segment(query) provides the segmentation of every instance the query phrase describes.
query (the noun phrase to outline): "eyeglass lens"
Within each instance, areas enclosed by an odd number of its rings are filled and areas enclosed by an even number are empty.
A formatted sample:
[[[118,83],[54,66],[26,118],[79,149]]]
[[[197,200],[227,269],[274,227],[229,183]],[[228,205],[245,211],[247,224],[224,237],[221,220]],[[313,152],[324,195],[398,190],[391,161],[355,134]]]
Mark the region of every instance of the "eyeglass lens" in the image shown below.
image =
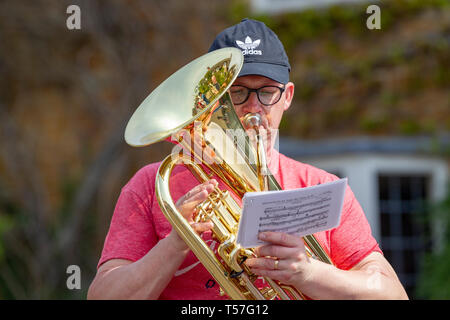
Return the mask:
[[[278,102],[284,89],[276,86],[266,86],[255,89],[251,89],[244,86],[231,86],[230,93],[233,103],[237,105],[242,104],[247,101],[251,92],[256,92],[259,100],[262,104],[267,106],[272,105]]]

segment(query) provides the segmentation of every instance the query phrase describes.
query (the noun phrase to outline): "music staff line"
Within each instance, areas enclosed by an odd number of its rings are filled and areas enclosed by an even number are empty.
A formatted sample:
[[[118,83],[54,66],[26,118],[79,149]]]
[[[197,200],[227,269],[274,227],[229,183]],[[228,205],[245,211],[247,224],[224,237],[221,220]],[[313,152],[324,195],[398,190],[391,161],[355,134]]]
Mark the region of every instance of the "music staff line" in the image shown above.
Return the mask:
[[[304,222],[301,221],[305,220],[311,220],[306,222],[307,223],[310,223],[310,221],[315,221],[314,218],[319,217],[321,217],[318,219],[322,219],[327,217],[328,210],[325,210],[305,217],[301,217],[294,219],[287,220],[278,222],[262,223],[261,223],[257,226],[261,227],[270,226],[277,226],[285,224],[298,223],[296,222],[302,223],[306,223]]]
[[[305,207],[319,205],[323,203],[331,200],[331,197],[327,197],[329,198],[324,198],[316,201],[303,204],[299,205],[296,205],[288,207],[285,206],[281,208],[275,208],[277,207],[272,208],[268,208],[264,210],[264,213],[271,213],[280,211],[285,210],[295,210],[300,209]]]
[[[324,226],[327,224],[327,221],[320,223],[318,223],[324,219],[322,218],[318,218],[312,220],[305,223],[298,223],[298,224],[286,227],[277,228],[273,228],[259,229],[258,232],[264,232],[268,231],[275,232],[291,232],[289,233],[301,232],[314,228],[316,228]],[[292,231],[287,231],[289,230],[297,227],[301,227]],[[318,214],[324,214],[328,211],[324,211]]]
[[[330,207],[330,203],[322,206],[302,211],[298,211],[294,213],[289,213],[278,215],[270,216],[260,217],[260,221],[265,220],[278,220],[283,219],[289,217],[295,217],[301,215],[305,215],[307,215],[306,216],[295,219],[288,221],[295,221],[305,219],[314,216],[318,214],[308,215],[305,214],[307,214],[317,210],[320,210],[325,208]],[[275,224],[278,222],[271,222],[269,223],[265,223],[268,224]],[[264,225],[266,224],[261,224]]]

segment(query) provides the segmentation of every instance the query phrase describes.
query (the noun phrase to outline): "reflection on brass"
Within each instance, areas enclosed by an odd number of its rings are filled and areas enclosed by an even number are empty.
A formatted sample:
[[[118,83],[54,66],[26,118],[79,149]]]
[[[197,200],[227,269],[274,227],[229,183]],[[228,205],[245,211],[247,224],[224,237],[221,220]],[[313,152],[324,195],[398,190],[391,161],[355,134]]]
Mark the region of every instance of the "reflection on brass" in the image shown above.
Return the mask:
[[[255,150],[234,109],[228,90],[242,68],[243,56],[240,50],[235,48],[224,48],[207,54],[195,60],[172,75],[147,97],[130,119],[125,132],[125,139],[131,146],[144,146],[165,139],[177,142],[182,148],[175,151],[162,162],[156,176],[155,187],[156,197],[163,213],[173,227],[220,286],[220,292],[232,299],[304,299],[303,295],[295,288],[267,278],[268,288],[258,289],[255,283],[257,278],[244,263],[247,258],[255,256],[253,249],[245,249],[235,242],[241,211],[240,202],[246,192],[265,190],[281,190],[280,186],[267,168],[261,157],[265,151],[261,141]],[[177,209],[170,194],[169,181],[173,168],[180,164],[186,166],[200,183],[207,181],[212,177],[219,179],[227,186],[228,190],[216,188],[203,203],[198,206],[193,217],[195,221],[213,221],[212,233],[219,246],[217,251],[219,258],[195,231]],[[332,263],[326,252],[320,245],[314,236],[305,236],[304,241],[309,255],[327,263]],[[262,171],[267,171],[263,181],[260,176]]]
[[[232,65],[230,69],[230,64],[231,58],[227,58],[219,62],[211,67],[207,67],[207,71],[203,78],[199,82],[196,88],[195,93],[196,96],[195,103],[193,110],[193,116],[197,115],[202,110],[206,108],[212,101],[221,96],[222,96],[236,74],[236,65]]]
[[[261,191],[265,191],[269,190],[268,188],[267,171],[266,173],[267,168],[266,153],[262,138],[259,131],[259,128],[261,124],[261,116],[257,113],[249,113],[243,118],[243,123],[246,128],[254,130],[256,134],[255,140],[256,148],[255,146],[256,152],[256,162],[257,174],[259,182],[259,186]]]

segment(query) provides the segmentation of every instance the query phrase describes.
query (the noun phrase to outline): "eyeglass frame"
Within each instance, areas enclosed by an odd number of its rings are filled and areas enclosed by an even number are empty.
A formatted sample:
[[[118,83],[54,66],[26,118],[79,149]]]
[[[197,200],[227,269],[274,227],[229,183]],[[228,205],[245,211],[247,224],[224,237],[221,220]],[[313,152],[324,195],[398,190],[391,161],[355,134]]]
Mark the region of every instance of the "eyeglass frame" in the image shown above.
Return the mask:
[[[245,103],[249,98],[252,92],[256,92],[255,93],[259,102],[266,107],[270,107],[274,105],[279,102],[285,90],[285,85],[282,86],[284,87],[280,87],[273,85],[268,85],[260,87],[255,89],[246,87],[247,86],[241,85],[233,85],[230,87],[230,91],[232,87],[242,87],[248,90],[248,92],[246,98],[242,101],[244,102],[238,103],[239,104],[233,102],[234,105],[241,105]],[[269,87],[277,88],[280,92],[280,94],[278,100],[270,104],[266,104],[261,101],[258,91],[261,89],[266,88]],[[231,91],[230,94],[231,99],[231,95]]]

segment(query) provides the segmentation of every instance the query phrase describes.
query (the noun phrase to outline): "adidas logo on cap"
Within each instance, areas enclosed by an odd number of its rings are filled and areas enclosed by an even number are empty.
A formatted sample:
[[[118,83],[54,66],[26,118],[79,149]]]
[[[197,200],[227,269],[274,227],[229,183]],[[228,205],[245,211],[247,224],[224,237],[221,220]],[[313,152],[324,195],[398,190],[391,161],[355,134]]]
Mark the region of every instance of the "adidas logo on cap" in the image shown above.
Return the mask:
[[[260,39],[253,41],[248,35],[245,39],[245,42],[239,41],[241,40],[236,40],[236,44],[242,49],[242,54],[245,55],[262,55],[262,51],[260,50],[255,50],[260,44],[261,40]]]
[[[281,42],[276,34],[262,22],[250,19],[243,19],[241,22],[224,30],[217,35],[212,44],[209,51],[217,50],[226,47],[235,47],[240,49],[245,58],[241,71],[239,72],[239,76],[252,75],[260,75],[269,78],[282,84],[285,84],[289,82],[290,65],[287,55]]]

